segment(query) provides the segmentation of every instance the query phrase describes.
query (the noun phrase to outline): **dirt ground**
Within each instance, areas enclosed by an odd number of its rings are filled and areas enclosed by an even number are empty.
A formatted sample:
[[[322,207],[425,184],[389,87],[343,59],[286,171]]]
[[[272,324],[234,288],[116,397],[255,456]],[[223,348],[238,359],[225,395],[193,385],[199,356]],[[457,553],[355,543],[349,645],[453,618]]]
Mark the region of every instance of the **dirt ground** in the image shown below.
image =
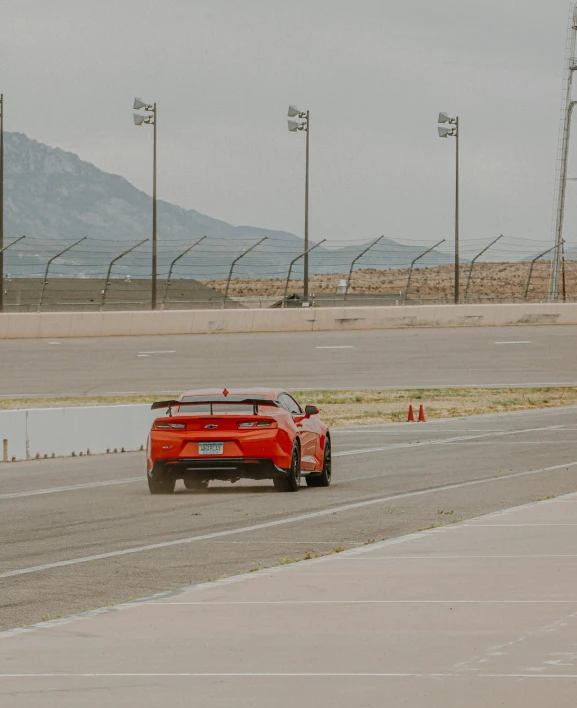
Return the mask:
[[[309,403],[319,406],[321,417],[332,427],[403,422],[407,420],[409,405],[413,406],[416,418],[421,404],[427,419],[448,418],[498,412],[557,407],[577,404],[577,387],[540,387],[536,388],[466,388],[444,389],[330,391],[319,390],[303,393],[295,392],[295,396],[303,405]],[[0,409],[10,409],[149,403],[159,398],[154,396],[123,396],[109,397],[101,397],[0,399]]]
[[[475,263],[467,295],[467,300],[502,299],[510,302],[524,299],[529,275],[530,263]],[[453,295],[454,268],[451,264],[413,270],[407,297],[411,299],[447,299]],[[407,281],[408,268],[383,270],[371,269],[359,269],[352,274],[349,292],[353,294],[395,294],[404,293]],[[283,296],[285,279],[268,279],[236,278],[230,283],[229,296],[234,297],[250,297]],[[550,261],[537,261],[531,276],[528,299],[544,299],[547,295],[550,266]],[[336,293],[338,282],[348,277],[348,273],[316,275],[310,279],[310,292],[315,295]],[[577,261],[565,261],[566,297],[577,298]],[[461,294],[463,298],[469,274],[470,263],[460,267]],[[203,284],[224,293],[227,280],[205,280]],[[303,281],[295,279],[290,281],[289,294],[303,292]]]

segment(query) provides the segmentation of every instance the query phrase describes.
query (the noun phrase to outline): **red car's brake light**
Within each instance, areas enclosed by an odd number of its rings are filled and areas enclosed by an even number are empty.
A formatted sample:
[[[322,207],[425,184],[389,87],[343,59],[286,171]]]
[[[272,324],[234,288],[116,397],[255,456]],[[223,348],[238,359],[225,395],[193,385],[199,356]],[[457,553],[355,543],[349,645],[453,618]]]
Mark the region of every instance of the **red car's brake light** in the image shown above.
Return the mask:
[[[186,423],[168,423],[164,422],[160,423],[155,423],[155,428],[161,430],[168,430],[172,429],[179,430],[186,430]]]
[[[276,421],[270,420],[260,420],[256,421],[248,421],[240,422],[236,425],[240,429],[247,429],[276,428]]]

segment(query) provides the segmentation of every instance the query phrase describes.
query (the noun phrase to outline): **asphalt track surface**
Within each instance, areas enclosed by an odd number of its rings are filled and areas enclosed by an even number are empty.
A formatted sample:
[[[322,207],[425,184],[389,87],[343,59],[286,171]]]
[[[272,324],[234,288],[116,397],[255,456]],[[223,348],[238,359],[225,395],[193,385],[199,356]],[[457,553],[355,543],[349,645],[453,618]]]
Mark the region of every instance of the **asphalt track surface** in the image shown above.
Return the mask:
[[[577,328],[573,326],[522,326],[498,328],[491,327],[411,329],[337,332],[195,335],[69,339],[0,340],[0,396],[179,392],[186,388],[213,386],[275,386],[293,389],[320,388],[388,388],[464,386],[517,386],[522,385],[577,384],[574,362],[577,345]]]
[[[6,629],[166,591],[315,554],[358,545],[472,517],[577,489],[577,407],[417,423],[333,430],[334,482],[329,489],[302,488],[297,494],[275,492],[271,484],[248,482],[234,484],[214,483],[206,493],[187,492],[180,484],[174,496],[153,496],[147,492],[142,453],[35,461],[3,465],[0,495],[0,533],[3,541],[0,557],[0,628]]]
[[[548,706],[572,708],[577,702],[577,569],[574,534],[577,518],[577,493],[522,506],[325,557],[186,588],[148,598],[0,634],[0,704],[9,708],[156,708],[160,705],[232,708],[394,707],[427,708],[541,708]]]

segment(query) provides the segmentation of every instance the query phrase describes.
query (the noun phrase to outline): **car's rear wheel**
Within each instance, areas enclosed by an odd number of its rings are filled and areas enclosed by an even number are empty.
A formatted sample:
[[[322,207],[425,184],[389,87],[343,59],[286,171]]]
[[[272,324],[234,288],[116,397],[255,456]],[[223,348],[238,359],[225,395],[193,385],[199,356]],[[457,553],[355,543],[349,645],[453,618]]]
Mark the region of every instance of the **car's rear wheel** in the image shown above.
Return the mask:
[[[175,487],[175,478],[167,473],[163,466],[155,465],[152,471],[147,474],[149,490],[151,494],[173,494]]]
[[[206,480],[192,477],[194,478],[183,479],[184,485],[187,490],[199,491],[203,491],[208,488],[209,480]]]
[[[275,488],[280,491],[287,492],[296,492],[300,489],[301,475],[300,446],[295,443],[291,458],[291,465],[288,477],[276,478],[273,480]]]
[[[307,485],[311,487],[326,487],[330,486],[332,474],[331,441],[329,437],[326,437],[325,444],[323,462],[323,468],[321,474],[315,475],[308,475],[306,478]]]

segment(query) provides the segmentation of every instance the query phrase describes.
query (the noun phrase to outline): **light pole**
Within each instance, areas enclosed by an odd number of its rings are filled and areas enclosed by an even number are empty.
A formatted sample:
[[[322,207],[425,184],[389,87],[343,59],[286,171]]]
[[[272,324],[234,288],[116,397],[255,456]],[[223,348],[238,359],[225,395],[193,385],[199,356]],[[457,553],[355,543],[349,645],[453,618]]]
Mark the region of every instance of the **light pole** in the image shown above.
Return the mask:
[[[555,302],[558,298],[560,270],[562,263],[562,247],[567,183],[568,179],[567,175],[572,117],[576,102],[573,98],[573,77],[577,69],[577,62],[575,56],[575,52],[577,41],[577,3],[573,3],[571,9],[566,48],[566,61],[564,77],[561,130],[558,143],[555,218],[555,242],[557,249],[552,259],[551,266],[549,289],[549,301]]]
[[[3,195],[4,173],[4,95],[0,93],[0,312],[4,311],[4,258],[3,254],[4,230],[4,200]]]
[[[157,194],[157,158],[157,103],[149,104],[144,102],[139,98],[135,98],[133,108],[135,110],[144,110],[146,113],[134,113],[134,122],[137,127],[146,124],[153,126],[153,203],[152,226],[152,269],[151,292],[151,309],[155,311],[157,302]]]
[[[306,131],[306,167],[305,190],[305,223],[304,246],[304,284],[303,301],[308,303],[309,283],[309,234],[308,230],[309,210],[309,154],[310,132],[310,111],[300,111],[295,105],[290,105],[288,111],[288,130],[291,132]],[[297,118],[301,120],[295,120]]]
[[[454,127],[448,128],[439,125],[438,129],[439,137],[443,138],[452,137],[456,137],[456,177],[455,200],[455,251],[454,300],[457,305],[459,302],[459,132],[459,117],[452,118],[444,113],[440,113],[438,119],[439,124],[450,124]]]

